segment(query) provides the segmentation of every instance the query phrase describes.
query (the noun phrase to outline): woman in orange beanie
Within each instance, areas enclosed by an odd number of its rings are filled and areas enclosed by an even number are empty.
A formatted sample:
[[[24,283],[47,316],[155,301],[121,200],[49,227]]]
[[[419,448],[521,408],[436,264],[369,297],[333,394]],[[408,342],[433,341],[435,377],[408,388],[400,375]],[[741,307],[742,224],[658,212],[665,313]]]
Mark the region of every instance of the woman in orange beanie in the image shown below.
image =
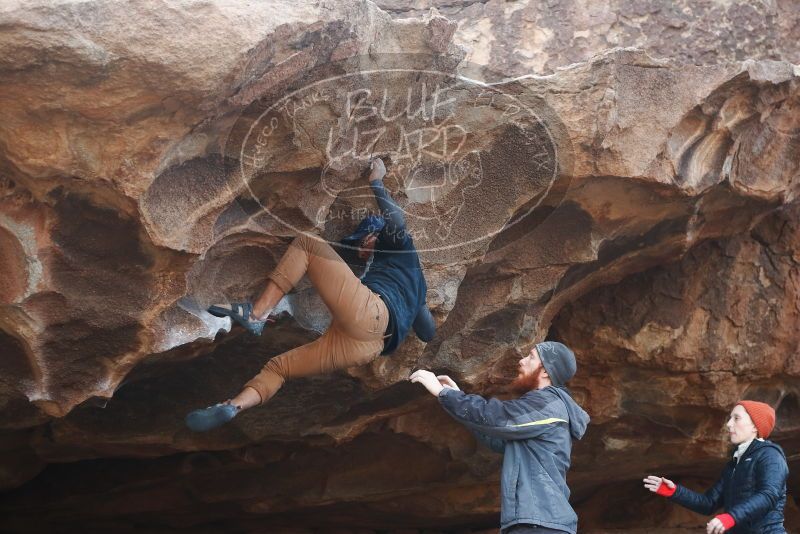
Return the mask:
[[[786,534],[783,524],[788,468],[784,453],[780,447],[767,439],[775,425],[775,412],[771,406],[762,402],[743,400],[735,405],[726,424],[732,444],[736,447],[721,476],[714,486],[702,495],[663,477],[649,476],[643,480],[646,488],[700,514],[710,515],[721,508],[724,512],[715,516],[706,526],[707,534],[719,534],[726,532],[733,534]]]

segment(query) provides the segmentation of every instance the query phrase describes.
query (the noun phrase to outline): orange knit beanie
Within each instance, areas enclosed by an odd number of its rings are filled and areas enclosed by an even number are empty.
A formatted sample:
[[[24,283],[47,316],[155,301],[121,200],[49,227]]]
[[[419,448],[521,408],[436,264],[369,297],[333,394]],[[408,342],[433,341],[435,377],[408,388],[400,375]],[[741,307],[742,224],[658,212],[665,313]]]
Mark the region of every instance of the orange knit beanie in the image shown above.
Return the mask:
[[[754,424],[758,432],[758,437],[765,439],[769,436],[775,426],[776,416],[774,409],[769,405],[763,402],[743,400],[737,403],[744,407]]]

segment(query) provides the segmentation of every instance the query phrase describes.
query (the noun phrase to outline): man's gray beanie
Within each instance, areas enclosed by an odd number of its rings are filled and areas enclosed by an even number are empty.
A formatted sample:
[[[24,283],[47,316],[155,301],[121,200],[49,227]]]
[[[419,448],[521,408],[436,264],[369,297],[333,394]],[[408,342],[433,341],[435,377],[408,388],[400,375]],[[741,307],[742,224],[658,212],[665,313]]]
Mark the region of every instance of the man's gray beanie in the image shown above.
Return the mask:
[[[576,360],[572,351],[560,342],[547,341],[536,344],[536,348],[543,365],[551,380],[553,386],[564,386],[574,375],[576,371]]]

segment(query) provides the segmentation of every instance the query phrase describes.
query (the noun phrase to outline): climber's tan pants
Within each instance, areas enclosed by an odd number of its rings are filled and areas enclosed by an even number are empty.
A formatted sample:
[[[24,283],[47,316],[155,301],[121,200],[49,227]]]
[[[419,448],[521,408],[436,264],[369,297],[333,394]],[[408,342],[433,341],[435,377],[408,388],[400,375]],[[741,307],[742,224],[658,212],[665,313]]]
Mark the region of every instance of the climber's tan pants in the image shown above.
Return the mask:
[[[275,357],[268,361],[259,374],[245,385],[258,391],[262,403],[271,398],[281,387],[286,379],[326,373],[334,370],[368,363],[380,354],[384,346],[384,335],[389,319],[388,309],[380,297],[362,283],[330,245],[320,239],[304,235],[296,238],[269,277],[287,294],[306,273],[332,314],[332,324],[320,338]]]

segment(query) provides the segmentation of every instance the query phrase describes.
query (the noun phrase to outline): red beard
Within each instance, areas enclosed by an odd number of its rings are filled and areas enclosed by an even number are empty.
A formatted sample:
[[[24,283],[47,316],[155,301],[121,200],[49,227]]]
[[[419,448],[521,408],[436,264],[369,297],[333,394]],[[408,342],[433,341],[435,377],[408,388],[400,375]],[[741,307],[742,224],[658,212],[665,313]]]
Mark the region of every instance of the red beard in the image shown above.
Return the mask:
[[[539,389],[541,375],[544,369],[542,365],[533,372],[529,374],[523,374],[516,377],[510,386],[511,391],[518,394],[523,394],[535,389]]]

